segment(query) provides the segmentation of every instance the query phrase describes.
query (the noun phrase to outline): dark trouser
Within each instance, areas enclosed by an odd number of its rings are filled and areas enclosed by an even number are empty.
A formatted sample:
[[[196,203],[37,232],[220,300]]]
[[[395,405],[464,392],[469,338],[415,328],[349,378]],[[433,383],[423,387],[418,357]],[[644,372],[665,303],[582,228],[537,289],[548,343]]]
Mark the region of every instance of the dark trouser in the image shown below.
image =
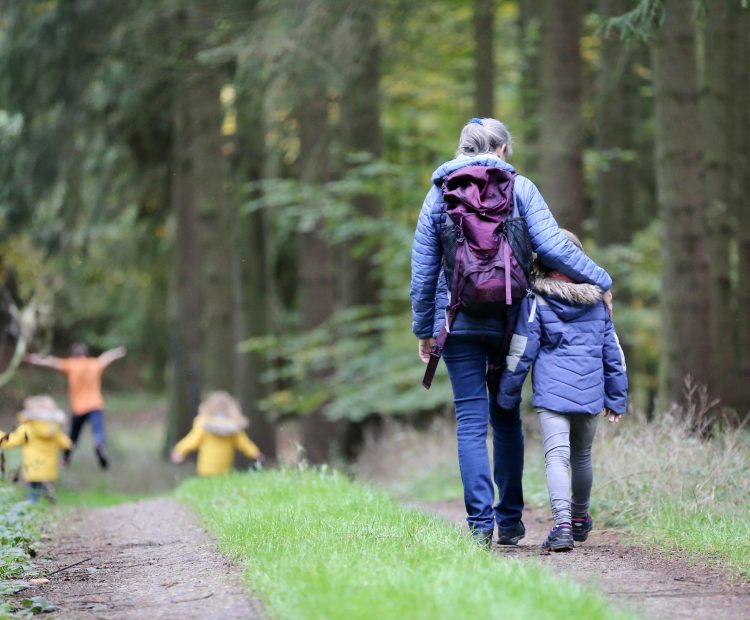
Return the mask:
[[[103,414],[102,410],[96,410],[80,415],[73,415],[72,419],[70,437],[73,443],[76,444],[85,423],[90,422],[94,438],[95,446],[100,447],[104,446],[106,442]]]
[[[31,482],[27,484],[29,488],[28,493],[28,499],[32,502],[36,503],[43,497],[52,501],[54,500],[54,485],[50,482]]]
[[[494,397],[488,394],[486,383],[487,362],[498,359],[502,345],[501,338],[456,335],[448,337],[443,354],[453,390],[457,421],[458,455],[469,527],[474,531],[486,531],[494,529],[494,521],[502,528],[512,527],[521,519],[523,504],[522,478],[524,453],[524,443],[519,406],[512,410],[503,410],[498,406]],[[493,508],[494,492],[487,448],[488,423],[492,427],[494,461],[493,466],[494,481],[498,488],[499,500]]]
[[[107,468],[107,462],[104,450],[106,442],[103,414],[102,410],[96,410],[80,415],[72,415],[70,438],[75,446],[77,443],[84,424],[88,421],[91,425],[94,437],[95,449],[101,468]],[[64,453],[64,462],[69,464],[72,451],[67,449]]]

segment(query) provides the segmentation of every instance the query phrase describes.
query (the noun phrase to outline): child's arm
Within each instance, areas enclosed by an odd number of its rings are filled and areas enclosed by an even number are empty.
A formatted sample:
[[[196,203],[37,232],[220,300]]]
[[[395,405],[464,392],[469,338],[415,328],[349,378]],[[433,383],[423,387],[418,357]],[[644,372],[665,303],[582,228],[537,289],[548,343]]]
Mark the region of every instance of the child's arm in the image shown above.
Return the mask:
[[[241,451],[244,455],[251,459],[257,460],[262,455],[259,449],[256,445],[248,436],[244,431],[237,433],[235,445],[237,449]]]
[[[195,451],[199,448],[203,435],[203,431],[201,427],[194,425],[191,431],[181,440],[176,444],[172,451],[171,456],[172,461],[176,463],[182,462],[188,454]]]
[[[127,355],[127,349],[121,346],[116,348],[106,351],[99,356],[98,359],[101,365],[105,368],[115,361],[121,359]]]
[[[72,441],[63,431],[58,431],[58,432],[55,438],[57,444],[61,449],[66,450],[70,450],[73,446]]]
[[[538,300],[536,296],[530,296],[523,299],[521,305],[510,347],[506,361],[506,367],[501,378],[500,389],[498,396],[498,404],[505,409],[512,409],[521,401],[521,390],[526,377],[539,352],[540,344],[541,322],[539,317]]]
[[[50,368],[55,370],[62,371],[64,364],[64,360],[54,356],[46,356],[32,353],[24,356],[23,361],[36,366]]]
[[[21,424],[21,425],[8,434],[3,437],[0,447],[5,448],[13,448],[23,446],[28,440],[25,424]]]
[[[614,328],[611,318],[607,315],[603,351],[605,399],[604,406],[609,412],[620,415],[625,414],[627,409],[628,383],[625,358]]]

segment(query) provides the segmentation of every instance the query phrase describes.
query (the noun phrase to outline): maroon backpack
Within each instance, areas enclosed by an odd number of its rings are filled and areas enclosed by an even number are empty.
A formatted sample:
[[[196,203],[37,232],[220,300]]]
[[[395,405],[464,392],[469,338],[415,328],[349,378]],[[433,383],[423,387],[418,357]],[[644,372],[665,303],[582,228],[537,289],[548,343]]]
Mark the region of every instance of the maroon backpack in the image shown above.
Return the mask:
[[[447,218],[443,236],[444,256],[444,272],[450,283],[446,320],[432,349],[422,385],[429,390],[447,337],[459,310],[475,316],[490,316],[496,313],[507,313],[514,301],[525,296],[530,285],[531,259],[531,247],[525,220],[514,212],[513,188],[516,173],[496,167],[466,166],[445,178],[442,187]],[[507,321],[505,342],[501,348],[503,361],[514,329],[511,321]],[[491,393],[500,372],[497,377],[487,377]]]

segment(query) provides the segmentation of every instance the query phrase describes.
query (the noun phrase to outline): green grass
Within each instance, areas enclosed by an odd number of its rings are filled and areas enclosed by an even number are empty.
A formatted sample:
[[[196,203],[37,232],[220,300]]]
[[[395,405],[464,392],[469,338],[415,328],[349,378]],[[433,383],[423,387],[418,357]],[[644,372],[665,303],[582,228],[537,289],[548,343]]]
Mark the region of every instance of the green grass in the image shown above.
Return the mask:
[[[597,593],[548,572],[538,565],[498,557],[479,548],[459,530],[421,512],[404,509],[385,494],[353,482],[336,473],[285,470],[188,480],[179,487],[177,496],[195,507],[224,552],[245,567],[248,583],[267,605],[272,617],[288,619],[451,619],[469,617],[541,618],[577,617],[591,619],[620,617]]]
[[[750,579],[750,431],[728,428],[716,429],[713,438],[702,440],[690,435],[683,424],[667,415],[650,422],[632,414],[616,427],[602,422],[594,446],[594,483],[591,508],[597,527],[623,527],[632,543],[653,545],[665,550],[676,551],[696,562],[717,565],[725,569],[731,577]],[[369,465],[390,459],[389,468],[370,477],[398,497],[426,501],[460,499],[462,495],[455,451],[455,429],[438,425],[426,433],[401,429],[379,446],[370,446]],[[527,425],[524,479],[524,492],[527,503],[547,508],[548,504],[543,452],[533,413],[524,416]],[[403,446],[420,446],[416,454],[427,455],[420,462],[401,455],[398,449]]]
[[[58,504],[61,506],[92,508],[105,507],[142,499],[143,495],[116,492],[104,487],[95,487],[76,491],[63,488],[58,490],[57,495]]]

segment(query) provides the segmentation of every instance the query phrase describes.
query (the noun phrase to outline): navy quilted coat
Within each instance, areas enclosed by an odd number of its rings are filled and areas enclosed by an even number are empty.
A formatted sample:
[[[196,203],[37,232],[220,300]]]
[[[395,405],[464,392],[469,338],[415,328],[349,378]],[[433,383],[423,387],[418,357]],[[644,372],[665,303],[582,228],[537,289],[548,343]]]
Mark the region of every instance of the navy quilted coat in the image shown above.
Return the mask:
[[[601,298],[601,290],[594,286],[555,281],[545,278],[538,278],[534,286],[534,293],[522,300],[521,306],[501,383],[498,402],[501,407],[510,409],[520,402],[522,385],[529,371],[533,366],[533,403],[535,407],[562,413],[599,414],[604,407],[623,415],[626,411],[628,386],[624,356],[618,341],[610,315]]]
[[[463,166],[494,166],[514,171],[510,164],[490,153],[473,157],[461,156],[440,166],[432,175],[433,185],[426,197],[421,210],[412,246],[412,262],[411,297],[413,318],[412,329],[417,338],[429,338],[437,335],[444,322],[447,302],[447,288],[442,272],[443,253],[440,232],[446,217],[441,189],[444,178]],[[548,207],[535,185],[528,179],[519,175],[515,179],[514,194],[515,205],[520,215],[525,217],[534,250],[547,265],[579,282],[595,284],[605,291],[611,287],[611,277],[571,243],[558,227]],[[477,319],[463,315],[459,312],[451,333],[487,335],[502,334],[504,329],[503,318]]]

